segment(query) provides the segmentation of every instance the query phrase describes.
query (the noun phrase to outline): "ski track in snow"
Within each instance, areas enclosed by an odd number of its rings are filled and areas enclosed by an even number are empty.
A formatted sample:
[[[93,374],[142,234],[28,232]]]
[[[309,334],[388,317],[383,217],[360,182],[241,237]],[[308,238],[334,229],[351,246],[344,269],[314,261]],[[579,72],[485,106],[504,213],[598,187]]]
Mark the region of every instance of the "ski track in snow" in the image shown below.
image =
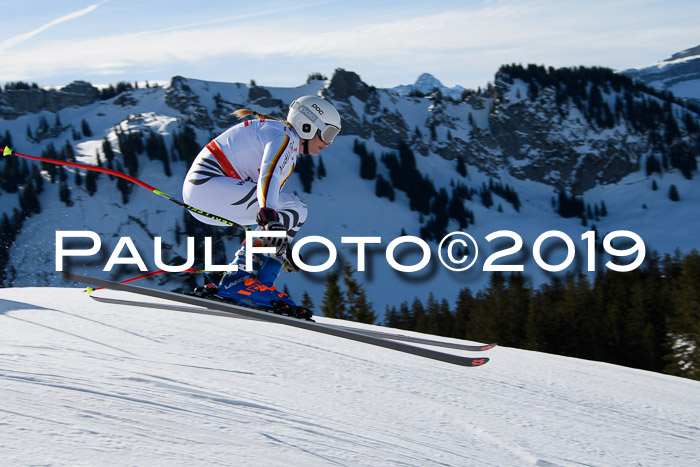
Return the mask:
[[[254,321],[97,303],[77,289],[37,288],[0,289],[0,457],[5,465],[363,465],[470,466],[691,465],[700,459],[700,383],[693,381],[606,364],[500,347],[487,351],[492,360],[482,368],[464,368],[289,327]],[[104,291],[105,295],[129,299],[131,294]]]

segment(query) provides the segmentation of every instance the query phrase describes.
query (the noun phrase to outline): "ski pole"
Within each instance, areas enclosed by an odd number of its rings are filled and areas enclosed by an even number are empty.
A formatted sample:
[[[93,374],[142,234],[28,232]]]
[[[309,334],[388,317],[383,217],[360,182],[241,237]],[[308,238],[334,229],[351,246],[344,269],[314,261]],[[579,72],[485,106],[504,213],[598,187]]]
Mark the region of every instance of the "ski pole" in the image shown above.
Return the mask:
[[[131,282],[158,275],[169,272],[164,270],[157,270],[121,281],[119,282],[125,284]],[[204,270],[190,268],[179,272],[191,273],[195,273],[204,272]],[[88,294],[94,291],[105,289],[105,287],[99,287],[95,288],[89,287],[85,290]]]
[[[187,204],[168,194],[157,189],[130,175],[110,169],[94,166],[33,156],[24,154],[17,152],[6,146],[2,156],[14,155],[25,158],[38,161],[57,165],[61,165],[104,173],[124,179],[136,184],[150,191],[155,194],[168,200],[192,212],[218,221],[224,224],[246,231],[251,229],[247,227],[219,216],[207,212]]]

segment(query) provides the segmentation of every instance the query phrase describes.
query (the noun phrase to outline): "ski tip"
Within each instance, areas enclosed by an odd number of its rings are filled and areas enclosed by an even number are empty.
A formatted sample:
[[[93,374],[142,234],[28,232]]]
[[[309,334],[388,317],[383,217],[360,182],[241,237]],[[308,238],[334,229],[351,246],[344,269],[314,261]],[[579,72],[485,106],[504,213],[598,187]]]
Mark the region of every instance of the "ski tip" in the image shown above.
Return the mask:
[[[490,343],[492,344],[484,345],[484,346],[480,348],[480,350],[485,351],[493,348],[497,346],[497,344],[495,343]]]
[[[485,358],[480,358],[472,359],[470,362],[470,366],[475,367],[482,366],[488,362],[489,360],[489,358],[487,358],[483,357]]]
[[[7,146],[6,145],[4,149],[3,156],[13,155],[13,150]]]

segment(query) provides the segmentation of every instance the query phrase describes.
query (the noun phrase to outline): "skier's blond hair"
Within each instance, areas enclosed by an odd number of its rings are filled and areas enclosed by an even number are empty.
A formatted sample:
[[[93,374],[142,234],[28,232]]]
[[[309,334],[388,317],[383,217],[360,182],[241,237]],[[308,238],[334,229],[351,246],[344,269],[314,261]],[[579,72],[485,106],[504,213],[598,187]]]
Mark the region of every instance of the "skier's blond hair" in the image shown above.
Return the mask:
[[[280,121],[286,124],[290,129],[292,128],[289,122],[282,118],[273,116],[248,109],[240,109],[233,112],[233,115],[240,119],[247,117],[252,115],[261,120],[267,119]]]

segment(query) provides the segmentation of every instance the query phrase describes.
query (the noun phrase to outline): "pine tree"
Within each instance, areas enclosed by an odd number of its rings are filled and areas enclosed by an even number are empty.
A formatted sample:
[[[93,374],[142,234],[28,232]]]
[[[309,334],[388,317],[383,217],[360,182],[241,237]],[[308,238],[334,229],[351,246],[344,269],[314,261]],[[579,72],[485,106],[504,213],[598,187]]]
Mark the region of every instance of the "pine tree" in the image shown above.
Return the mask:
[[[20,194],[19,199],[20,208],[24,217],[28,217],[34,214],[41,214],[41,209],[40,204],[34,184],[33,179],[29,179]]]
[[[318,161],[319,159],[319,163],[317,167],[316,175],[319,180],[325,178],[327,174],[322,158],[319,155]]]
[[[493,204],[493,200],[491,190],[484,184],[482,184],[482,186],[479,192],[480,198],[481,196],[482,203],[486,208],[490,208]]]
[[[81,122],[81,130],[83,134],[85,137],[89,137],[93,136],[93,133],[88,123],[84,118]]]
[[[58,172],[58,166],[54,164],[47,163],[41,162],[41,168],[48,173],[50,182],[55,183]],[[45,150],[41,152],[41,157],[45,158],[54,159],[58,158],[57,152],[52,142],[50,142],[47,146]]]
[[[351,320],[358,322],[372,324],[376,321],[376,316],[372,308],[372,304],[367,302],[366,295],[364,288],[353,276],[355,272],[349,262],[344,264],[343,279],[346,289],[346,301],[348,314]]]
[[[670,339],[671,353],[667,356],[668,364],[664,372],[671,374],[686,377],[700,381],[700,255],[697,251],[693,251],[684,258],[681,264],[681,272],[677,282],[677,288],[673,298],[675,305],[675,312],[669,319],[669,326],[668,331]]]
[[[96,193],[97,189],[97,181],[99,173],[91,170],[87,172],[86,177],[86,189],[89,195],[92,196]]]
[[[650,155],[646,160],[646,171],[647,177],[654,173],[661,173],[661,164],[658,158],[654,155]]]
[[[341,290],[338,284],[339,277],[337,272],[329,272],[326,276],[326,286],[321,307],[320,309],[324,316],[331,318],[342,319],[347,319],[345,303]]]
[[[0,188],[7,193],[17,193],[19,186],[19,174],[20,166],[19,168],[18,158],[14,157],[4,157],[3,163],[0,172]]]
[[[310,296],[307,291],[304,291],[302,295],[302,299],[301,304],[302,306],[311,310],[315,307],[312,300]]]
[[[411,329],[420,332],[426,332],[427,324],[425,308],[421,301],[417,298],[415,298],[409,310],[407,307],[406,310],[408,313],[408,317],[410,317],[409,325],[406,329]]]
[[[521,347],[525,341],[525,333],[529,308],[529,303],[531,299],[531,291],[526,282],[525,276],[521,272],[517,272],[510,275],[507,280],[507,285],[500,301],[500,326],[501,342],[511,342],[503,345],[510,345]]]
[[[170,159],[164,138],[159,134],[152,131],[149,131],[146,141],[145,147],[148,158],[154,160],[160,160],[163,164],[163,169],[166,176],[170,177],[172,173],[170,166]]]
[[[67,180],[67,175],[64,166],[58,166],[57,169],[57,177],[59,182],[66,182]]]
[[[0,139],[0,149],[4,149],[6,146],[11,148],[13,147],[12,138],[10,133],[7,129],[4,136],[4,138]]]
[[[75,154],[74,150],[72,146],[68,140],[67,139],[64,145],[61,150],[60,156],[58,157],[62,160],[72,162],[76,162]]]
[[[375,188],[375,193],[377,197],[387,197],[391,201],[395,201],[395,193],[393,188],[391,184],[380,174],[376,177]]]
[[[119,150],[121,152],[125,168],[128,174],[132,176],[136,176],[139,169],[138,154],[144,151],[144,147],[142,139],[142,134],[138,131],[125,133],[119,130],[117,132]]]
[[[448,205],[447,210],[449,217],[456,220],[459,224],[459,229],[464,229],[468,228],[467,211],[465,207],[463,195],[462,195],[460,190],[454,189]]]
[[[365,152],[364,155],[361,155],[360,173],[360,178],[368,180],[372,180],[376,177],[377,173],[377,165],[374,153],[369,153]]]
[[[675,184],[671,184],[669,191],[669,195],[668,195],[670,200],[676,202],[680,200],[678,190]]]
[[[64,203],[65,205],[69,207],[73,205],[71,198],[70,188],[65,180],[61,180],[59,184],[59,197],[60,201]]]
[[[473,309],[471,310],[469,322],[467,326],[467,333],[466,338],[472,340],[482,340],[490,342],[497,342],[502,343],[501,335],[502,317],[502,300],[505,292],[506,284],[504,276],[501,272],[495,272],[491,274],[488,287],[477,294]]]
[[[422,140],[422,133],[419,128],[420,127],[416,126],[414,132],[414,138],[419,141]]]
[[[196,140],[196,133],[191,127],[185,126],[181,132],[175,132],[173,136],[173,145],[175,154],[178,156],[179,160],[187,162],[188,165],[192,163],[201,149]]]
[[[474,305],[474,299],[469,288],[466,287],[461,289],[458,295],[455,310],[450,337],[465,338],[467,334],[467,328],[470,317],[470,315]]]
[[[466,165],[465,164],[464,160],[460,157],[457,158],[457,163],[456,170],[461,176],[466,177],[467,173]]]
[[[451,332],[453,317],[450,311],[448,302],[444,299],[439,302],[436,299],[431,291],[425,307],[426,313],[426,325],[425,332],[429,334],[443,336],[449,336]]]
[[[35,134],[38,138],[47,134],[49,130],[49,125],[47,120],[45,116],[41,115],[39,119],[38,127],[35,133]]]
[[[36,192],[38,196],[43,192],[44,188],[44,180],[40,168],[36,164],[32,164],[31,173],[31,177],[34,182],[36,188]]]
[[[114,153],[110,142],[107,137],[105,137],[102,144],[102,151],[108,164],[114,159]]]
[[[407,302],[403,301],[398,310],[394,307],[387,306],[385,314],[385,326],[398,329],[410,330],[413,329],[412,321],[409,317],[410,313],[408,310]]]
[[[399,328],[408,330],[415,329],[415,318],[413,314],[406,301],[403,301],[399,308],[398,314],[398,318],[399,324],[396,326]]]
[[[131,183],[124,179],[120,177],[116,180],[116,185],[120,192],[122,197],[122,202],[125,206],[129,201],[129,195],[131,191],[132,187]],[[123,172],[123,168],[119,162],[117,164],[117,171]]]
[[[302,188],[305,193],[311,193],[312,187],[312,183],[314,179],[315,166],[313,160],[310,156],[304,155],[300,155],[297,159],[297,163],[295,167],[295,172],[299,177],[302,184]]]
[[[9,250],[16,237],[18,229],[13,223],[4,211],[0,223],[0,285],[3,284],[7,276],[6,265],[9,258]]]

